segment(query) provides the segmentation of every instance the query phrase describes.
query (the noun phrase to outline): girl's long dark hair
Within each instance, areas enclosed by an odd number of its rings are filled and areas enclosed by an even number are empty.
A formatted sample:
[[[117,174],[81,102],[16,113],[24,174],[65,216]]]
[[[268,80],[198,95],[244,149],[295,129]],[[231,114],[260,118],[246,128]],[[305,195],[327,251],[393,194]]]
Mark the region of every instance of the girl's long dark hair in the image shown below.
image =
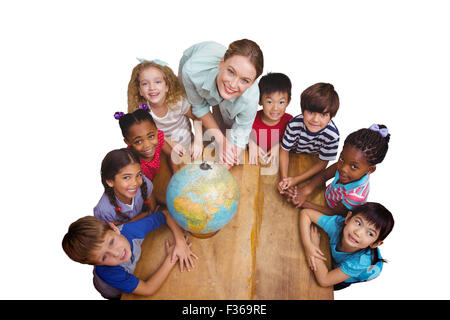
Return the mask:
[[[101,169],[101,180],[104,187],[105,192],[108,197],[110,203],[115,209],[117,215],[125,221],[129,220],[130,218],[119,210],[117,200],[113,188],[108,185],[106,181],[109,180],[114,180],[114,178],[118,173],[121,169],[130,164],[135,163],[140,164],[139,157],[130,149],[126,148],[122,148],[111,151],[106,155],[102,162]],[[145,211],[149,210],[149,205],[145,201],[148,195],[147,196],[148,191],[146,183],[144,179],[140,188],[144,203],[141,211]]]

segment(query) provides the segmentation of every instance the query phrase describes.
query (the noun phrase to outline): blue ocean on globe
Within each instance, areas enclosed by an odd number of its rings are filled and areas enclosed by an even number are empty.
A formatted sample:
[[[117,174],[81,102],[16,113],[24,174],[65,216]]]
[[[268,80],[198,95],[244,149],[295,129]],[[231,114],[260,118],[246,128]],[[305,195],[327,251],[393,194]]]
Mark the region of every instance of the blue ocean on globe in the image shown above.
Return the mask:
[[[195,235],[204,235],[216,232],[228,224],[236,212],[239,200],[239,193],[237,184],[231,173],[222,166],[213,162],[206,161],[187,164],[180,170],[174,174],[169,183],[166,194],[167,207],[171,215],[179,226]]]

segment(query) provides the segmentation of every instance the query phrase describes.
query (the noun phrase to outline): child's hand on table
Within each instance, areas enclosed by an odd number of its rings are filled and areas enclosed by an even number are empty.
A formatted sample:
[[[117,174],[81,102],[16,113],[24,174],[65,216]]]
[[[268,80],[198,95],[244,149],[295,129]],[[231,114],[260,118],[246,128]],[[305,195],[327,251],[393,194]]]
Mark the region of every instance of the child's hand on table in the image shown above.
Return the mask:
[[[293,183],[292,182],[293,177],[286,177],[281,180],[278,185],[278,189],[280,193],[281,194],[285,194],[287,193],[289,188],[291,188]]]
[[[319,259],[325,261],[327,260],[324,256],[323,252],[319,249],[320,243],[320,233],[317,227],[313,224],[311,224],[310,231],[311,244],[305,247],[305,253],[308,264],[311,269],[311,270],[316,271],[316,266],[315,259]]]
[[[184,238],[184,241],[180,241],[175,243],[175,246],[172,253],[172,257],[171,260],[174,261],[179,260],[180,264],[180,271],[183,272],[184,270],[184,265],[188,271],[195,267],[192,257],[196,259],[198,259],[198,258],[190,249],[192,243],[188,242],[188,238],[185,234]]]

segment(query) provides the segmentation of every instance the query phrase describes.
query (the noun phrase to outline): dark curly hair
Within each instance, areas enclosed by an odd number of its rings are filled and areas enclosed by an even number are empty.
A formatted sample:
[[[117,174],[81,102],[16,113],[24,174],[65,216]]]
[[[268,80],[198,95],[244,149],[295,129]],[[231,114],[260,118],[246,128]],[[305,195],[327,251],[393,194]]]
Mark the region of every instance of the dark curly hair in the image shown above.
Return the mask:
[[[133,112],[124,115],[119,118],[119,125],[121,129],[123,137],[127,139],[128,133],[128,131],[131,126],[135,124],[138,124],[144,121],[148,121],[156,127],[156,123],[155,123],[153,118],[150,113],[146,110],[140,109],[138,109]]]
[[[388,145],[390,138],[389,132],[384,138],[379,131],[377,131],[367,128],[363,128],[348,135],[344,142],[344,145],[349,144],[360,150],[365,154],[367,162],[371,165],[375,165],[383,161],[388,150]],[[385,125],[378,124],[379,130],[388,128]]]

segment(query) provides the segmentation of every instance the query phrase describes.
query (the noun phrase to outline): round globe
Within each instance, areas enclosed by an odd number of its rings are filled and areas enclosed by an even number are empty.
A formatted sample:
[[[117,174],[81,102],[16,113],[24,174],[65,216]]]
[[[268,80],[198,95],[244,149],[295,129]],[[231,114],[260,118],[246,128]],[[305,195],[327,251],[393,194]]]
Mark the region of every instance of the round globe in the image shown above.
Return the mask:
[[[168,185],[166,195],[167,206],[171,215],[180,227],[197,237],[202,238],[206,238],[215,234],[229,222],[235,214],[239,198],[238,188],[236,182],[231,174],[222,165],[212,162],[206,161],[201,163],[197,162],[187,164],[180,170],[173,175]]]

